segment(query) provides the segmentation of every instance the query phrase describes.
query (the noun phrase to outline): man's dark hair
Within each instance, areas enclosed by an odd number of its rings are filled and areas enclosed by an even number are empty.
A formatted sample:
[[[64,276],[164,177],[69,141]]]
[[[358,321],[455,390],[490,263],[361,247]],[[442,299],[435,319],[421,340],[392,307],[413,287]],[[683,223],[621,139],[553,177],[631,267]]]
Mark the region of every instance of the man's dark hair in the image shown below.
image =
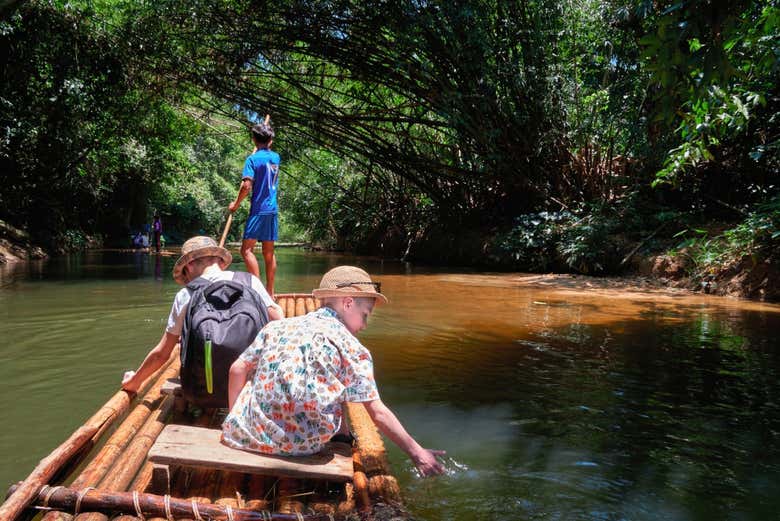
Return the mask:
[[[261,144],[267,143],[273,139],[275,135],[273,129],[270,125],[264,123],[260,123],[253,126],[251,130],[251,134],[253,139],[257,142]]]

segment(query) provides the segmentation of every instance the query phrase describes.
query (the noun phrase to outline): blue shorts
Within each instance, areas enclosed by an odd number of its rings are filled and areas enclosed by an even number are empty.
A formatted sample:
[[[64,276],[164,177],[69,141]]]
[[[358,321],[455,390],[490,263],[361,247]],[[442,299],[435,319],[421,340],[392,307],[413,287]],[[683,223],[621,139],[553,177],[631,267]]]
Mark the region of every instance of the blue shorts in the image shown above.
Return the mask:
[[[278,214],[265,214],[263,215],[250,215],[246,224],[243,239],[252,239],[260,241],[278,241]]]

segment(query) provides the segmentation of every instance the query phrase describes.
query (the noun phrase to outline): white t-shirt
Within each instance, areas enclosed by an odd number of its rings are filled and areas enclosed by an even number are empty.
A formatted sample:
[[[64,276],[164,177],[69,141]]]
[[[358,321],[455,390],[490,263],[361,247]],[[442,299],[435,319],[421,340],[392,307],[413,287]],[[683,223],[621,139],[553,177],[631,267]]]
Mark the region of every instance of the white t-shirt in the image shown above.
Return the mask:
[[[185,287],[176,294],[168,320],[166,332],[177,336],[181,335],[185,315],[187,311],[190,300],[190,293]],[[259,279],[251,274],[251,288],[259,294],[263,303],[268,307],[275,307],[283,314],[280,306],[274,302]],[[206,268],[200,276],[210,281],[215,282],[221,280],[232,280],[233,276],[233,272],[220,270],[218,266],[213,265]]]

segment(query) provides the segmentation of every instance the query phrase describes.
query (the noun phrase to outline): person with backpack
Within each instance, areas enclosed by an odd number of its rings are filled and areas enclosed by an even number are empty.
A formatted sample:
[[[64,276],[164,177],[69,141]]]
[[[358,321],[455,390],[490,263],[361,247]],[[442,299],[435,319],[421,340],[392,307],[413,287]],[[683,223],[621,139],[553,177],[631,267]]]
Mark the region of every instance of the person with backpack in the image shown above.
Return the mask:
[[[126,371],[122,381],[122,390],[136,392],[141,384],[167,361],[175,345],[181,341],[181,366],[182,392],[188,400],[201,407],[227,407],[227,384],[230,365],[254,339],[259,331],[268,321],[277,320],[283,317],[281,309],[271,298],[258,278],[248,273],[227,271],[233,256],[209,237],[197,236],[186,241],[182,247],[182,254],[173,268],[173,280],[186,287],[178,292],[174,300],[165,331],[157,345],[149,352],[137,371]]]

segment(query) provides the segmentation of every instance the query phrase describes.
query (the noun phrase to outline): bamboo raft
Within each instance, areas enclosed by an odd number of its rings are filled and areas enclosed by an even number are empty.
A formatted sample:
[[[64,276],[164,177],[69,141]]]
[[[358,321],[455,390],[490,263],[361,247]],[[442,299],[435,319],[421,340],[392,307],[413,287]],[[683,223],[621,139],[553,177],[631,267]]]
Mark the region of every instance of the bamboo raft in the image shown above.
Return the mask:
[[[180,395],[166,393],[165,387],[179,372],[179,351],[177,347],[166,364],[148,379],[134,396],[120,390],[63,443],[42,460],[25,480],[11,487],[6,500],[0,507],[0,521],[16,521],[36,517],[44,521],[101,521],[228,520],[305,520],[309,521],[368,518],[405,518],[397,482],[389,472],[385,448],[376,427],[362,406],[348,403],[347,415],[357,442],[351,449],[343,443],[344,450],[352,453],[352,477],[346,482],[253,473],[188,466],[163,466],[148,461],[149,452],[167,424],[218,429],[227,411],[223,409],[207,410],[198,415]],[[319,304],[311,294],[280,294],[275,298],[288,317],[301,315],[316,309]]]

